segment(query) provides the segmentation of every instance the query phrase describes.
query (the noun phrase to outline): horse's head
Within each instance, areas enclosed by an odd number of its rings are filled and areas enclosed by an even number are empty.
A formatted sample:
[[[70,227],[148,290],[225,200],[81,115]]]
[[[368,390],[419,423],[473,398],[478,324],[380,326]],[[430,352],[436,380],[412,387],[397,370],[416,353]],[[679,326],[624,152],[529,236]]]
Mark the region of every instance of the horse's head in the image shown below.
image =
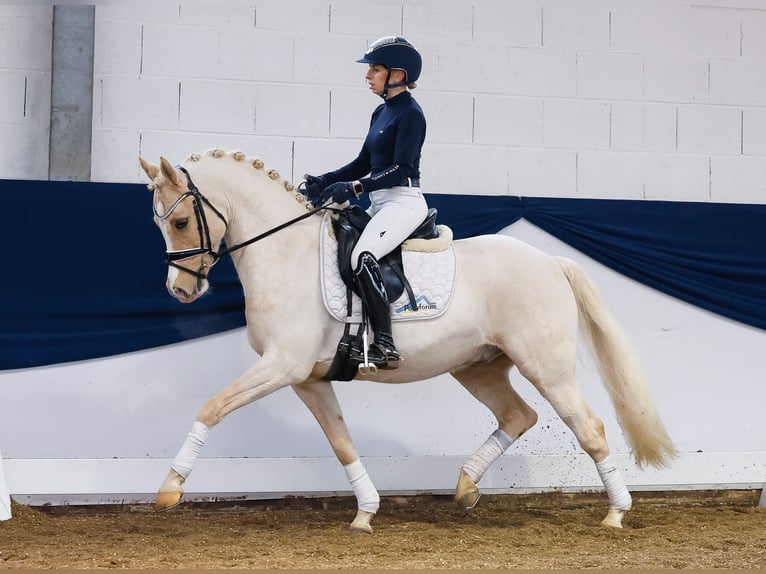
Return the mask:
[[[158,167],[140,158],[141,166],[151,181],[148,187],[154,191],[153,204],[155,221],[162,233],[166,244],[168,267],[166,286],[171,295],[185,303],[193,302],[208,290],[207,274],[218,258],[217,252],[226,230],[226,221],[222,214],[200,193],[183,167],[175,168],[162,156]]]

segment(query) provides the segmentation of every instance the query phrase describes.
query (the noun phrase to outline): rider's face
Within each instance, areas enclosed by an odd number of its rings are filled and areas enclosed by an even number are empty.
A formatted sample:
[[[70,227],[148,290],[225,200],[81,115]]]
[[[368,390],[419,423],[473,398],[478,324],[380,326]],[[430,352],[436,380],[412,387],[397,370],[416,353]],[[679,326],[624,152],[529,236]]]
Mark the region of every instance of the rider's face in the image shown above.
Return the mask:
[[[386,82],[388,70],[384,66],[377,64],[370,64],[365,78],[368,83],[370,90],[380,97],[383,93]]]
[[[381,96],[385,90],[386,80],[389,79],[389,83],[395,83],[404,80],[404,73],[400,70],[396,69],[392,71],[390,79],[388,76],[388,69],[381,65],[377,64],[370,64],[365,78],[370,88],[376,95]],[[398,88],[396,91],[400,91]]]

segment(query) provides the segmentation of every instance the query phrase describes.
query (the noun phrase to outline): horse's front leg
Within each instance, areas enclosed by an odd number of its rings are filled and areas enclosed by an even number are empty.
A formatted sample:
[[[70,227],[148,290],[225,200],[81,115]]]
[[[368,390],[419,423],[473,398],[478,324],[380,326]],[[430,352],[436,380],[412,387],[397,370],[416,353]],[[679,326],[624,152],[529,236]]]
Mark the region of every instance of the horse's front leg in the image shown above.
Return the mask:
[[[380,499],[379,494],[358,457],[331,383],[324,381],[311,381],[302,384],[294,385],[293,389],[316,418],[344,469],[357,500],[357,514],[350,526],[351,532],[372,534],[371,520],[378,511]]]
[[[208,400],[199,413],[183,444],[174,459],[170,470],[158,492],[156,506],[159,511],[178,505],[183,495],[182,485],[188,477],[207,439],[210,429],[230,413],[238,408],[257,400],[279,389],[305,380],[310,368],[289,367],[287,362],[265,354],[256,364],[231,384]]]

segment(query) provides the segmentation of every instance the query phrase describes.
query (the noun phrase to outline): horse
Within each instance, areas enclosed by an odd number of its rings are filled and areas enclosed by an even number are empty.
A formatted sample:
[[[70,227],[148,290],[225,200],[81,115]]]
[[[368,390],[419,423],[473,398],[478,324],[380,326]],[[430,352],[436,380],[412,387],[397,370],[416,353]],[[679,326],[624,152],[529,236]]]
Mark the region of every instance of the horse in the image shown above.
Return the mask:
[[[575,378],[578,335],[585,342],[596,364],[637,464],[664,467],[676,456],[676,449],[661,419],[632,347],[587,273],[574,261],[545,253],[514,238],[502,235],[483,235],[452,241],[457,271],[451,303],[441,315],[427,320],[393,322],[393,336],[404,360],[396,370],[359,370],[353,379],[393,384],[420,381],[448,373],[494,414],[498,427],[459,469],[454,498],[466,514],[472,510],[481,496],[477,484],[490,465],[537,423],[537,414],[512,387],[508,375],[514,366],[536,389],[574,434],[581,448],[590,456],[605,487],[610,506],[601,524],[619,529],[633,501],[620,472],[611,457],[602,422],[586,402]],[[369,534],[381,499],[355,449],[330,380],[325,380],[345,326],[324,309],[318,256],[323,217],[296,187],[255,157],[218,148],[191,155],[175,167],[162,155],[158,166],[138,157],[153,194],[154,219],[164,238],[169,263],[165,288],[178,300],[189,304],[208,292],[208,273],[220,256],[231,256],[244,292],[248,342],[260,357],[247,371],[204,403],[157,494],[156,509],[167,509],[181,502],[183,486],[213,427],[233,411],[285,387],[291,387],[319,423],[347,477],[358,504],[349,530]],[[284,290],[289,280],[292,298],[303,302],[299,309],[284,305]]]

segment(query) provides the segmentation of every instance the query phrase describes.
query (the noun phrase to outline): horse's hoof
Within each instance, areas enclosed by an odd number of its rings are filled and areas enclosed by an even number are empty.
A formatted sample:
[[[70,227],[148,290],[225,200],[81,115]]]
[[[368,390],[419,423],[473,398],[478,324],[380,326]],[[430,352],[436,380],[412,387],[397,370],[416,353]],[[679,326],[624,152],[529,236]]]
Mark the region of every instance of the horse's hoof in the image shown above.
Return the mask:
[[[459,480],[456,489],[455,500],[466,516],[470,513],[477,504],[481,496],[481,494],[477,486],[469,476],[461,469]]]
[[[168,474],[159,490],[156,501],[156,510],[166,510],[176,506],[179,504],[184,493],[182,486],[184,482],[184,478],[171,468]]]
[[[358,510],[357,514],[350,526],[350,530],[352,533],[365,534],[373,534],[373,529],[370,523],[375,514],[360,510]]]
[[[608,513],[605,519],[601,523],[601,525],[613,528],[623,528],[622,522],[623,517],[627,514],[627,510],[625,510],[614,508],[610,508]]]
[[[157,496],[155,509],[159,511],[167,510],[176,506],[180,503],[183,495],[183,491],[178,492],[160,492]]]

